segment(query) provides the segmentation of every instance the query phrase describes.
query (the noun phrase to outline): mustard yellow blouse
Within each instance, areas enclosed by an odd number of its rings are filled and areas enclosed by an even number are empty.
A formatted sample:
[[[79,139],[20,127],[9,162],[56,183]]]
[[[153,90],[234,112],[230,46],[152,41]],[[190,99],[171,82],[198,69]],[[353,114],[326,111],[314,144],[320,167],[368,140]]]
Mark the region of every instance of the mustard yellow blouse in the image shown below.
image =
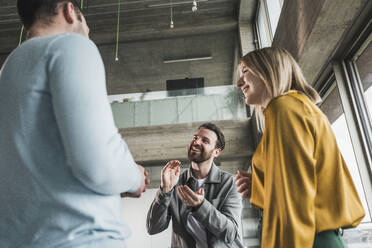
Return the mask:
[[[265,111],[265,130],[261,141],[257,148],[252,161],[252,184],[251,203],[263,210],[262,248],[270,248],[313,247],[314,237],[317,232],[345,227],[357,226],[364,216],[364,211],[351,177],[339,150],[328,119],[308,97],[295,91],[291,91],[286,94],[271,100]]]

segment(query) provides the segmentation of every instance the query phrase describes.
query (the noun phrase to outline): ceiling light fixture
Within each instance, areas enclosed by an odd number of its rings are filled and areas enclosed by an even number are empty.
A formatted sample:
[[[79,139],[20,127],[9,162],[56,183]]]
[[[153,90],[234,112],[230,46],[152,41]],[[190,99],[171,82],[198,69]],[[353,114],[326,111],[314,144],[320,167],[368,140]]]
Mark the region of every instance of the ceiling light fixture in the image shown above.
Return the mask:
[[[173,4],[169,3],[157,4],[153,4],[147,5],[148,8],[165,7],[167,7],[171,5],[175,6],[178,5],[187,5],[194,2],[194,0],[192,1],[187,1],[172,3]],[[195,0],[196,3],[204,2],[208,2],[210,0],[199,0],[197,1]]]
[[[209,60],[213,58],[212,56],[207,56],[203,57],[197,57],[191,58],[175,59],[166,59],[162,62],[165,64],[172,63],[185,62],[194,61],[205,60]]]
[[[174,28],[173,15],[173,7],[172,0],[170,0],[170,28],[173,29]]]
[[[116,41],[116,46],[115,57],[115,61],[116,61],[120,60],[118,58],[118,52],[119,46],[118,48],[119,40],[120,24],[120,0],[118,0],[118,5],[117,20],[117,24]]]
[[[194,0],[193,3],[192,8],[192,12],[196,12],[197,10],[197,4],[196,0]]]

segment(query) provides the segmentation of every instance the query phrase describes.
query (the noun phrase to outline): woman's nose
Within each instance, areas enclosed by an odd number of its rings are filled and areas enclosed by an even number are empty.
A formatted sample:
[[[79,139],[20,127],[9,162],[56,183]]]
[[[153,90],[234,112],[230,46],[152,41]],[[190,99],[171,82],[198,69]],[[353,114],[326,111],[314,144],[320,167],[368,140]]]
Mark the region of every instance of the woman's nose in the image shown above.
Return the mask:
[[[236,86],[237,88],[241,88],[244,84],[244,80],[241,78],[237,81]]]

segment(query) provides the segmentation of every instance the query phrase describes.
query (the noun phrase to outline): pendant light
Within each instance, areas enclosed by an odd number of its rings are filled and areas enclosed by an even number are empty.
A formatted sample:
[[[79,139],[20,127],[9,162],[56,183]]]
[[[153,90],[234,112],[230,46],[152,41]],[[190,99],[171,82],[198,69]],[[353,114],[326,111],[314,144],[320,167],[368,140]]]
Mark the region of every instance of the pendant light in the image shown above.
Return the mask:
[[[118,46],[119,42],[119,38],[120,24],[120,0],[118,0],[118,5],[117,18],[117,22],[116,39],[116,46],[115,57],[115,61],[116,61],[120,60],[118,58],[118,52],[119,48]]]
[[[192,12],[196,12],[197,10],[197,4],[196,0],[193,0],[192,11]]]
[[[172,0],[170,0],[170,28],[173,29],[174,28],[173,15],[173,4]]]

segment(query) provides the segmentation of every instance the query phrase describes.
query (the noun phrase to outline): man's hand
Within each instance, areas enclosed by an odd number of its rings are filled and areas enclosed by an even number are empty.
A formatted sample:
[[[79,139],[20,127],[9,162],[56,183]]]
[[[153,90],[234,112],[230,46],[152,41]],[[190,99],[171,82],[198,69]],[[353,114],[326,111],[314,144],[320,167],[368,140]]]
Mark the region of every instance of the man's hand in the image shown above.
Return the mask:
[[[248,172],[244,171],[238,170],[235,178],[236,180],[237,191],[240,193],[241,193],[242,198],[250,198],[251,193],[252,179],[252,174]]]
[[[162,170],[161,181],[161,188],[164,193],[166,193],[172,190],[173,188],[177,183],[179,179],[180,171],[180,166],[181,162],[177,160],[172,160],[165,165]]]
[[[177,193],[180,199],[186,206],[195,207],[197,208],[198,207],[203,203],[204,199],[204,190],[205,189],[201,188],[196,192],[192,191],[187,185],[182,185],[177,187]]]
[[[137,190],[137,191],[131,193],[125,192],[120,194],[122,198],[127,197],[131,197],[138,198],[141,196],[142,192],[145,192],[146,190],[146,185],[150,184],[150,180],[147,178],[148,174],[148,173],[141,165],[137,165],[140,171],[142,176],[141,181],[140,187]]]

